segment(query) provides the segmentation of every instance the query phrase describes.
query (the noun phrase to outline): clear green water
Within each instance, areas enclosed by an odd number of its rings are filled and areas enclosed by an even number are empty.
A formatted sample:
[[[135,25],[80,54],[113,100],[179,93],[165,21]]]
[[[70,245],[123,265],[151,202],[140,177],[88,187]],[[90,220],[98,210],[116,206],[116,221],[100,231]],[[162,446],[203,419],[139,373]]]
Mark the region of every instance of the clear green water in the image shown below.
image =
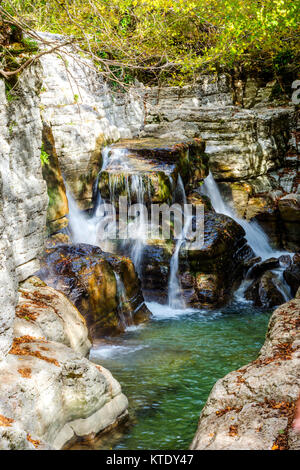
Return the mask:
[[[144,326],[128,331],[121,337],[95,347],[91,355],[91,359],[109,369],[120,383],[129,400],[130,421],[125,427],[93,443],[93,448],[104,449],[126,449],[131,450],[144,449],[153,450],[187,449],[196,430],[199,414],[215,382],[229,372],[247,363],[256,357],[264,339],[270,312],[260,311],[244,303],[235,303],[217,312],[207,312],[195,311],[175,312],[156,304],[148,304],[154,313],[153,321]]]

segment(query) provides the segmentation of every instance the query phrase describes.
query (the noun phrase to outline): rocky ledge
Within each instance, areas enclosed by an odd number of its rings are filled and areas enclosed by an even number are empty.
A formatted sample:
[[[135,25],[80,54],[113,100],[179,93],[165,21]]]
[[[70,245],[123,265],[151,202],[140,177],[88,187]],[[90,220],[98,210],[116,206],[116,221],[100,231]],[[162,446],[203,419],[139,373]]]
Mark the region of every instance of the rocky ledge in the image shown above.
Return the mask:
[[[292,423],[295,411],[295,403],[299,395],[300,375],[300,331],[299,326],[300,296],[299,289],[296,298],[280,306],[273,314],[270,320],[265,342],[257,359],[251,363],[227,375],[216,383],[201,414],[197,431],[191,446],[192,450],[269,450],[300,449],[300,437],[292,428]]]
[[[92,363],[84,357],[89,351],[91,346],[85,321],[79,312],[63,294],[48,286],[37,278],[33,277],[23,283],[20,289],[20,298],[16,313],[13,345],[5,360],[0,363],[0,449],[59,449],[72,438],[88,436],[90,437],[115,425],[127,415],[127,398],[122,394],[120,385],[107,370]]]

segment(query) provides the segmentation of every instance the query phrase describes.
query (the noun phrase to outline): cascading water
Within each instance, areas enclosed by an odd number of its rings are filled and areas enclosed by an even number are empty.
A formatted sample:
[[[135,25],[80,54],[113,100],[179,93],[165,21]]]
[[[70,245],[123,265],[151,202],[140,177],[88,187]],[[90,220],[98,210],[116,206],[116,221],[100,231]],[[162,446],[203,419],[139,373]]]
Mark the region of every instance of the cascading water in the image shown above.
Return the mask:
[[[234,210],[225,203],[221,195],[218,187],[211,172],[210,172],[208,176],[204,181],[201,191],[204,195],[208,196],[216,212],[229,216],[242,226],[245,231],[248,244],[253,250],[255,254],[264,260],[272,256],[276,255],[277,252],[273,250],[269,243],[267,236],[261,227],[255,222],[250,222],[250,223],[236,215]],[[280,252],[278,256],[279,256],[283,253]]]
[[[141,266],[143,254],[145,243],[148,237],[148,219],[147,214],[144,209],[145,195],[147,189],[145,184],[141,175],[132,175],[131,182],[130,190],[131,194],[135,195],[138,206],[137,205],[138,212],[135,216],[132,222],[130,222],[128,228],[131,240],[130,256],[134,264],[137,271],[138,275],[141,275]]]
[[[281,257],[279,256],[289,253],[275,250],[271,247],[267,236],[261,227],[255,222],[248,222],[245,220],[238,217],[233,209],[226,204],[223,199],[211,172],[210,171],[208,176],[204,181],[204,183],[201,189],[202,194],[208,196],[216,212],[229,216],[242,226],[245,231],[247,241],[254,253],[264,261],[265,260],[272,257]],[[283,278],[283,274],[284,266],[272,271],[277,275],[276,287],[282,294],[286,301],[290,299],[290,290]],[[246,288],[250,285],[251,281],[245,280],[235,294],[236,298],[242,301]]]
[[[170,263],[170,273],[168,287],[168,304],[170,308],[179,309],[185,309],[185,304],[182,296],[180,283],[178,277],[179,259],[179,255],[181,247],[184,242],[190,226],[192,218],[191,216],[186,216],[183,209],[180,217],[184,218],[184,222],[183,229],[176,243],[174,252],[171,258]],[[187,202],[184,186],[182,179],[179,174],[177,184],[177,189],[181,196],[182,202],[185,206]]]
[[[119,304],[119,313],[121,321],[124,327],[132,326],[133,322],[132,316],[132,312],[131,310],[127,308],[128,303],[128,299],[126,293],[125,287],[123,282],[120,276],[117,272],[114,272],[115,277],[117,286],[117,292]],[[127,320],[124,314],[124,309],[126,309],[127,313]]]
[[[75,200],[67,188],[67,196],[69,208],[69,226],[68,228],[72,239],[74,243],[85,243],[93,245],[97,245],[97,226],[95,217],[89,218],[84,212],[79,209],[77,204]]]

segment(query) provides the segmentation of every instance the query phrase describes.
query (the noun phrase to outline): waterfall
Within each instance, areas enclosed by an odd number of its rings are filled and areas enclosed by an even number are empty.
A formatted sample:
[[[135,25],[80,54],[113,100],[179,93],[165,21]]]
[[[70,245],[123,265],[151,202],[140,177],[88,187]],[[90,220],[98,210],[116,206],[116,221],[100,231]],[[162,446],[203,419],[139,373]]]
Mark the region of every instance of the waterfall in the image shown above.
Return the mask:
[[[115,277],[117,286],[117,294],[119,302],[119,313],[120,319],[124,327],[125,327],[129,326],[133,324],[132,313],[131,309],[127,306],[129,305],[124,284],[119,274],[115,272],[114,273]],[[126,318],[124,314],[124,309],[129,315],[129,317],[130,321],[126,320]]]
[[[138,213],[133,220],[128,226],[129,232],[132,237],[130,252],[130,256],[134,264],[136,269],[139,276],[141,275],[141,266],[143,255],[145,243],[148,237],[148,216],[144,210],[144,206],[146,189],[143,179],[142,175],[132,175],[130,188],[131,194],[135,194],[138,206]]]
[[[181,288],[178,276],[179,260],[179,256],[181,247],[184,242],[190,226],[192,218],[192,216],[186,216],[183,209],[181,216],[184,216],[184,222],[183,229],[176,243],[174,252],[171,258],[170,263],[170,273],[168,287],[168,304],[170,308],[179,309],[185,308],[185,304],[181,294]],[[177,189],[181,196],[181,199],[184,205],[187,203],[185,191],[181,176],[179,174],[177,184]]]
[[[69,221],[69,225],[68,229],[71,237],[74,243],[85,243],[93,245],[97,245],[97,226],[95,218],[91,218],[79,209],[75,199],[71,194],[69,189],[67,189],[67,196],[69,208],[69,213],[68,217]]]
[[[201,191],[204,195],[208,196],[216,212],[229,216],[242,226],[245,231],[248,244],[253,250],[255,254],[264,260],[276,255],[280,256],[283,252],[276,252],[271,247],[267,236],[257,222],[248,222],[244,219],[238,217],[233,209],[226,204],[223,199],[211,172],[210,172],[208,176],[204,181]]]
[[[223,199],[211,172],[204,181],[201,191],[204,195],[208,196],[216,212],[221,213],[230,217],[235,220],[238,224],[242,226],[245,231],[246,239],[256,256],[261,257],[262,261],[272,257],[279,257],[284,254],[291,254],[286,252],[274,250],[270,244],[267,236],[261,227],[255,222],[248,222],[244,219],[238,217],[233,209],[226,204]],[[278,268],[271,271],[277,275],[276,287],[282,294],[285,300],[288,301],[291,297],[290,289],[283,277],[284,266]],[[236,291],[235,296],[238,301],[244,301],[244,292],[251,283],[251,281],[245,279],[238,290]]]

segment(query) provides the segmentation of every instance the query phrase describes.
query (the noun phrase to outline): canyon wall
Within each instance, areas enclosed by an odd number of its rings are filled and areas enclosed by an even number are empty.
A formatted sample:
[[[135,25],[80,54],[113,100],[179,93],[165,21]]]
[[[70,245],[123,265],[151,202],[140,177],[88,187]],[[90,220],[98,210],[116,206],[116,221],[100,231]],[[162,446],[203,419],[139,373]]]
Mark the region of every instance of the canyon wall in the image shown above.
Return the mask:
[[[39,266],[38,257],[43,249],[45,233],[46,212],[48,201],[45,181],[42,176],[40,156],[42,127],[40,116],[38,91],[41,85],[38,73],[38,67],[33,67],[21,76],[16,95],[12,95],[6,90],[4,81],[0,79],[0,192],[1,200],[0,204],[1,256],[0,274],[1,278],[0,287],[0,353],[3,357],[8,351],[11,345],[15,306],[18,298],[17,291],[17,284],[32,274]]]
[[[6,93],[4,81],[0,80],[1,146],[1,205],[0,209],[2,276],[4,280],[0,300],[7,311],[0,325],[1,350],[5,352],[9,349],[14,307],[16,303],[16,283],[32,275],[38,267],[37,259],[44,243],[46,211],[48,201],[45,182],[42,177],[40,157],[42,142],[50,157],[54,155],[61,188],[60,208],[51,212],[51,233],[67,225],[68,207],[63,179],[83,209],[92,206],[93,185],[102,163],[101,149],[106,145],[121,138],[152,137],[184,139],[199,136],[206,140],[206,151],[210,157],[210,166],[223,192],[242,216],[249,218],[262,216],[261,224],[269,225],[270,234],[280,220],[281,228],[278,242],[292,250],[298,246],[299,231],[292,228],[299,226],[298,155],[286,155],[289,145],[296,150],[296,141],[291,136],[291,131],[296,129],[294,107],[272,107],[270,100],[270,83],[258,89],[251,81],[244,87],[243,101],[251,110],[235,106],[236,94],[230,77],[224,74],[217,77],[202,75],[194,85],[182,87],[147,88],[138,83],[126,92],[112,93],[88,61],[80,57],[61,54],[50,54],[42,57],[39,64],[32,67],[21,76],[17,96]],[[48,192],[51,200],[50,188],[48,183]]]

